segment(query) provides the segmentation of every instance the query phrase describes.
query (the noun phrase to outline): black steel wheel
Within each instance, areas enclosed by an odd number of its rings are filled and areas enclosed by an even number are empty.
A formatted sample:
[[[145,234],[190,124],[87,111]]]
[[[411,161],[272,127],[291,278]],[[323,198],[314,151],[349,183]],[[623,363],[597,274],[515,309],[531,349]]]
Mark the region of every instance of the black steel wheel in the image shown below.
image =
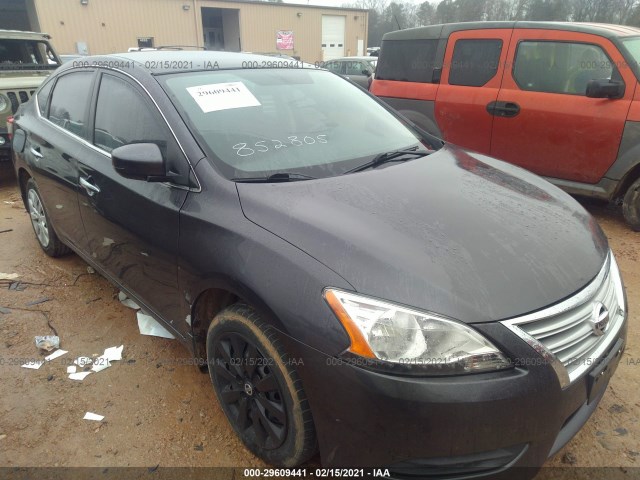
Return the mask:
[[[214,318],[209,328],[207,340],[207,353],[211,380],[223,410],[237,434],[250,450],[265,461],[278,466],[295,466],[309,459],[316,452],[316,441],[311,412],[299,378],[274,330],[265,324],[254,310],[243,304],[236,304],[226,309]]]

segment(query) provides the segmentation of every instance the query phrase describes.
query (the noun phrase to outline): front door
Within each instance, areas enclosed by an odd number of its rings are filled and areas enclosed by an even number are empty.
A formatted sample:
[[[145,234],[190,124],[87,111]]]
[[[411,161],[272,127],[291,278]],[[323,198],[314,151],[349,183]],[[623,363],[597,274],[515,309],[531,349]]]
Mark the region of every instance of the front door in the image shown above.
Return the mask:
[[[179,232],[179,212],[188,191],[165,184],[126,179],[114,171],[110,154],[113,149],[131,143],[156,143],[160,148],[168,164],[177,161],[186,163],[161,115],[145,93],[125,78],[114,74],[103,73],[99,82],[92,133],[93,148],[87,147],[79,165],[80,182],[83,187],[80,191],[80,209],[87,236],[89,254],[109,276],[132,292],[146,309],[167,320],[179,333],[184,334],[188,328],[182,311],[177,278],[177,251]]]
[[[634,92],[635,79],[623,58],[610,41],[594,35],[550,30],[515,29],[508,55],[513,64],[507,69],[498,97],[498,106],[510,107],[512,111],[498,112],[494,119],[491,146],[491,155],[518,165],[544,176],[588,183],[597,183],[616,159],[627,115]],[[607,79],[622,80],[626,85],[625,96],[620,99],[586,98],[586,86],[591,79]]]

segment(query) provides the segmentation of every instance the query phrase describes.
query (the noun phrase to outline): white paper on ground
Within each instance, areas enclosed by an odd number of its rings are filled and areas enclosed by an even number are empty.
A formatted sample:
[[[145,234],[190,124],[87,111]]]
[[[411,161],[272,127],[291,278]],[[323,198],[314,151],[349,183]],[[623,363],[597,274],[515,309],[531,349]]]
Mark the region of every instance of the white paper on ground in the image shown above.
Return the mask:
[[[139,310],[140,306],[128,297],[124,292],[120,291],[118,295],[119,301],[124,305],[135,310]]]
[[[45,358],[44,360],[48,362],[53,360],[69,352],[64,350],[59,349],[54,352],[46,357]]]
[[[92,371],[97,373],[111,366],[108,359],[104,356],[100,356],[100,357],[95,358],[93,362]]]
[[[137,313],[137,317],[139,329],[141,334],[145,335],[156,336],[169,339],[174,339],[175,337],[154,319],[150,316],[138,311]]]
[[[257,99],[242,82],[230,82],[226,83],[211,84],[191,87],[186,89],[204,113],[215,111],[238,108],[257,106],[261,105]]]
[[[12,280],[18,278],[20,275],[16,273],[10,273],[12,274],[4,273],[0,273],[0,280]]]
[[[44,363],[44,361],[30,361],[32,362],[28,362],[21,365],[21,367],[25,368],[34,369],[39,369]]]
[[[93,360],[89,357],[83,357],[81,356],[74,360],[74,363],[79,366],[82,367],[92,364]]]
[[[73,373],[69,375],[69,379],[80,381],[84,380],[85,377],[92,373],[93,372],[79,372],[77,373]]]
[[[102,421],[104,418],[104,416],[100,415],[90,412],[86,412],[84,417],[82,418],[86,420],[98,421]]]
[[[77,369],[75,365],[72,365],[67,367],[67,373],[70,374],[76,373],[76,369]]]
[[[122,357],[123,345],[122,345],[118,347],[112,347],[105,349],[103,354],[102,357],[107,358],[108,361],[117,361],[122,360]]]

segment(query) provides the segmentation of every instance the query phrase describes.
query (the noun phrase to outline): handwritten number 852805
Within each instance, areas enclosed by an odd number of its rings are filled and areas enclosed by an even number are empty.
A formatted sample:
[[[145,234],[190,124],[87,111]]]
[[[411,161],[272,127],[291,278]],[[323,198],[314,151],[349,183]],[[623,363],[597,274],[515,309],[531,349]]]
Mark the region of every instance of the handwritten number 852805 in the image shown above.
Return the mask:
[[[312,145],[317,143],[324,144],[328,143],[327,135],[322,135],[312,136],[307,135],[303,136],[288,136],[286,141],[284,142],[280,140],[260,141],[256,142],[251,146],[247,143],[237,143],[232,147],[236,152],[237,155],[243,157],[254,155],[256,153],[263,153],[273,149],[274,150],[290,147],[290,146],[297,147],[308,145]],[[271,146],[268,142],[272,142]]]

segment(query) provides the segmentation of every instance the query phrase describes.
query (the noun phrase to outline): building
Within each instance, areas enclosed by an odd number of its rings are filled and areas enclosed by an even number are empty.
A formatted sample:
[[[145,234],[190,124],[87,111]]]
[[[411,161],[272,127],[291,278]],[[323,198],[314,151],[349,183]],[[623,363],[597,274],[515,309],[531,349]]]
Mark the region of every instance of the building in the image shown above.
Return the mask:
[[[368,12],[364,10],[250,1],[184,0],[0,0],[0,28],[48,32],[52,37],[52,43],[60,54],[78,53],[101,54],[127,51],[130,47],[196,46],[214,50],[239,51],[262,53],[277,52],[298,57],[307,62],[315,62],[343,56],[364,55],[367,42]]]

